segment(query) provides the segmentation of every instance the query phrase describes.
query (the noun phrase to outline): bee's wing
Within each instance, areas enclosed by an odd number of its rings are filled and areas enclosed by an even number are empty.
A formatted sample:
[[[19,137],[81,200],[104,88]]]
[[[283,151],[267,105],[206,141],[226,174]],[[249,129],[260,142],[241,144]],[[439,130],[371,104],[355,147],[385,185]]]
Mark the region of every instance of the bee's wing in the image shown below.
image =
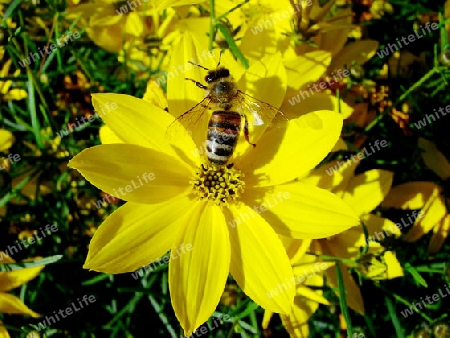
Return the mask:
[[[208,124],[210,117],[209,113],[212,107],[210,98],[208,96],[192,108],[181,115],[168,126],[166,133],[168,140],[172,143],[176,143],[180,136],[187,133],[192,137],[196,145],[200,146],[206,139]]]
[[[280,127],[280,128],[285,127],[289,119],[280,110],[269,104],[254,98],[238,90],[237,98],[239,103],[236,106],[239,113],[243,114],[247,117],[250,131],[250,135],[253,135],[253,141],[251,136],[250,137],[252,142],[255,141],[260,138],[260,137],[269,126]]]

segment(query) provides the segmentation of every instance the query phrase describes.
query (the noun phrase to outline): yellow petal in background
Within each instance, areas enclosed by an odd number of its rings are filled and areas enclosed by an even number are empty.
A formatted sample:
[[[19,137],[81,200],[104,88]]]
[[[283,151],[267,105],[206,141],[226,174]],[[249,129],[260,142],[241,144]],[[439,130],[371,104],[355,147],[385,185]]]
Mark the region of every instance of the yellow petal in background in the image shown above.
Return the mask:
[[[43,270],[44,266],[40,266],[38,267],[28,268],[17,270],[5,272],[0,272],[0,292],[4,292],[9,291],[22,285],[26,283],[36,277]],[[15,261],[11,259],[9,262],[6,259],[2,259],[2,263],[11,263]]]
[[[299,182],[275,186],[271,191],[264,195],[264,189],[254,189],[247,191],[243,198],[246,204],[250,206],[263,206],[268,210],[261,213],[261,215],[275,230],[279,234],[298,239],[306,239],[323,238],[337,234],[359,224],[359,219],[352,209],[339,198],[333,194],[325,190]],[[258,199],[258,196],[264,196],[264,200]]]
[[[331,191],[339,196],[341,196],[346,189],[348,183],[354,175],[354,172],[358,164],[349,159],[350,160],[331,161],[311,171],[309,175],[301,177],[301,182]]]
[[[12,100],[21,100],[27,97],[28,95],[28,94],[25,90],[16,88],[8,91],[9,92],[5,94],[3,98],[5,101]]]
[[[433,234],[429,244],[428,253],[433,254],[439,252],[444,242],[447,238],[450,230],[450,215],[446,215],[433,230]]]
[[[189,32],[185,32],[173,48],[167,76],[167,96],[169,112],[172,116],[177,117],[184,113],[193,107],[204,98],[205,92],[193,83],[185,80],[186,77],[205,84],[203,80],[206,74],[205,70],[189,63],[191,61],[198,63],[209,69],[215,69],[219,57],[218,52],[210,53],[207,44],[202,42]]]
[[[90,39],[99,46],[104,49],[110,52],[119,52],[122,48],[122,28],[118,25],[113,25],[109,26],[93,26],[87,29],[86,31]]]
[[[403,239],[408,242],[415,242],[430,231],[436,226],[440,223],[447,213],[445,202],[442,196],[437,194],[433,194],[430,198],[425,204],[421,211],[422,217],[417,217],[415,222],[411,230],[407,233]]]
[[[283,64],[285,65],[288,83],[288,86],[295,90],[297,90],[309,84],[318,80],[325,72],[331,61],[331,56],[329,52],[321,50],[317,50],[298,56],[283,59]]]
[[[404,272],[402,267],[400,263],[396,257],[395,253],[391,251],[386,251],[384,254],[384,261],[387,267],[386,275],[386,279],[392,279],[404,276]]]
[[[144,100],[163,110],[168,109],[168,105],[166,97],[162,89],[158,84],[158,83],[152,80],[150,80],[147,84],[146,90],[142,100]]]
[[[342,118],[339,114],[329,111],[318,111],[303,116],[288,123],[287,128],[275,128],[269,131],[262,136],[256,148],[252,149],[242,157],[242,169],[247,174],[246,186],[269,186],[291,181],[307,172],[320,162],[328,153],[337,141],[342,127]],[[240,165],[238,158],[236,165]]]
[[[207,205],[203,203],[198,203],[191,216],[184,220],[186,225],[178,235],[173,248],[191,244],[193,249],[174,259],[169,264],[169,285],[172,303],[176,315],[184,330],[185,335],[189,336],[212,315],[220,300],[229,273],[230,259],[230,243],[227,225],[221,209],[215,205]]]
[[[113,213],[105,220],[95,233],[91,241],[88,254],[84,268],[105,273],[118,273],[133,272],[156,261],[171,248],[181,229],[181,225],[188,215],[193,205],[187,198],[181,198],[155,205],[147,205],[128,202]],[[186,211],[182,216],[173,212],[174,208],[181,208]]]
[[[238,89],[245,90],[245,93],[257,99],[268,103],[277,108],[280,107],[284,97],[287,84],[286,72],[282,60],[281,53],[277,53],[274,55],[270,55],[263,58],[258,62],[254,63],[244,74],[238,82]]]
[[[293,281],[293,274],[286,251],[277,235],[269,224],[250,207],[242,205],[242,207],[230,206],[231,214],[226,214],[228,224],[234,220],[241,219],[241,222],[234,227],[229,228],[231,244],[231,261],[230,272],[242,290],[264,309],[279,313],[289,313],[295,295],[295,285]],[[243,214],[252,216],[243,218]]]
[[[0,321],[0,337],[3,338],[10,338],[10,336],[2,321]]]
[[[392,188],[391,189],[381,205],[383,207],[391,207],[405,209],[418,209],[422,208],[429,199],[433,196],[439,195],[441,191],[440,187],[435,184],[431,182],[419,181],[415,182],[410,182],[398,185]]]
[[[421,154],[424,161],[427,166],[437,174],[440,178],[444,180],[450,177],[450,163],[441,152],[440,152],[435,144],[423,138],[419,138],[418,145],[423,151]]]
[[[392,184],[393,176],[393,172],[377,169],[373,169],[356,176],[351,180],[347,186],[342,198],[347,204],[351,205],[357,215],[360,215],[368,213],[375,209],[384,199],[388,192]]]
[[[40,315],[27,307],[20,299],[13,295],[6,293],[0,292],[0,312],[4,313],[15,314],[23,314],[28,315],[34,318],[40,317]]]
[[[353,278],[347,270],[346,266],[340,263],[339,263],[342,273],[344,288],[346,295],[346,299],[348,306],[354,310],[364,316],[364,305],[362,295],[359,287]],[[335,269],[329,269],[324,272],[331,287],[338,288],[338,281],[336,271]],[[337,296],[339,293],[337,290],[336,292]]]
[[[350,68],[354,61],[357,65],[362,65],[365,63],[375,55],[379,45],[378,41],[368,39],[363,41],[357,41],[346,46],[334,57],[329,67],[329,71],[330,73],[337,70],[341,69],[341,70]]]
[[[388,219],[371,214],[361,215],[361,219],[366,227],[367,230],[368,240],[370,240],[369,245],[370,245],[376,240],[382,241],[389,236],[399,237],[401,234],[400,228],[405,228],[413,225],[406,222],[406,226],[401,222],[396,224]],[[364,247],[367,241],[363,233],[361,231],[361,238],[356,242],[356,246]]]
[[[2,129],[0,129],[0,152],[7,152],[7,150],[11,147],[14,142],[14,137],[12,133],[6,130]]]
[[[284,96],[286,88],[286,75],[281,56],[278,52],[276,55],[264,57],[262,60],[255,63],[244,73],[237,85],[240,90],[254,98],[269,104],[276,108],[280,106]],[[269,116],[265,119],[264,124],[254,128],[257,124],[254,118],[252,109],[250,110],[239,107],[239,103],[236,108],[239,113],[246,114],[248,119],[250,140],[257,145],[261,137],[270,125],[274,116]],[[235,150],[235,156],[238,157],[242,154],[253,149],[242,137]]]

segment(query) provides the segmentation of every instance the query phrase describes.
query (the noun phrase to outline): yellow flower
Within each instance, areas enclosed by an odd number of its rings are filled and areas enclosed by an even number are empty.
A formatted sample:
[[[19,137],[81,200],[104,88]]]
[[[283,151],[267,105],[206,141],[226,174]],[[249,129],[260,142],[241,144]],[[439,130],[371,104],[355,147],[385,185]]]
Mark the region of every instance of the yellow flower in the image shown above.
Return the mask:
[[[353,228],[327,239],[314,240],[311,246],[311,251],[317,254],[322,254],[339,258],[356,260],[357,264],[350,264],[348,267],[338,262],[342,271],[344,284],[347,291],[347,300],[350,307],[362,314],[364,313],[363,301],[359,288],[349,273],[348,268],[355,266],[362,274],[371,279],[389,279],[398,277],[403,275],[403,271],[393,252],[384,252],[378,241],[382,241],[389,235],[399,236],[401,232],[398,227],[389,220],[369,213],[383,201],[391,186],[393,173],[383,170],[370,170],[355,176],[354,171],[357,165],[354,160],[350,159],[346,162],[333,161],[322,166],[312,172],[310,176],[301,179],[302,182],[314,185],[328,190],[341,197],[343,201],[350,205],[366,227],[368,236],[367,240],[362,227]],[[337,276],[334,269],[324,271],[331,286],[337,287]],[[360,251],[368,246],[367,251],[361,256]]]
[[[134,271],[164,255],[170,249],[177,255],[169,261],[169,287],[174,310],[186,334],[190,334],[210,317],[219,302],[229,271],[245,293],[263,307],[275,312],[288,312],[294,297],[294,288],[289,289],[278,297],[270,298],[266,293],[293,275],[289,260],[277,233],[298,238],[317,238],[330,236],[354,226],[358,221],[350,208],[329,192],[294,181],[299,171],[311,169],[326,155],[338,138],[343,119],[335,112],[319,111],[289,122],[285,128],[274,128],[261,136],[250,130],[253,141],[258,143],[258,147],[250,149],[243,139],[237,147],[232,167],[211,165],[199,154],[198,147],[187,133],[181,129],[174,146],[167,142],[166,131],[175,118],[147,101],[124,95],[108,94],[93,95],[93,105],[97,109],[109,102],[116,102],[119,108],[104,116],[104,121],[124,144],[106,144],[84,150],[69,162],[70,167],[78,169],[85,178],[105,192],[123,199],[128,202],[108,217],[95,234],[91,242],[85,268],[108,273],[121,273]],[[249,68],[238,85],[244,90],[266,96],[266,100],[281,102],[284,92],[280,84],[286,83],[279,55]],[[178,82],[186,76],[201,79],[197,66],[168,81],[168,106],[171,114],[180,115],[188,99],[200,100],[203,92],[185,80]],[[171,65],[185,65],[195,53],[197,47],[187,34],[173,50]],[[130,185],[133,180],[141,185],[133,189]],[[205,130],[194,131],[194,135],[207,134]],[[261,205],[265,208],[258,214],[255,208]],[[120,189],[126,186],[127,193],[123,194]],[[146,184],[145,177],[153,177]]]
[[[27,307],[19,298],[7,292],[20,286],[26,283],[38,275],[44,267],[40,265],[39,267],[27,268],[5,272],[0,272],[0,312],[11,314],[21,314],[28,315],[34,318],[40,317],[40,315]],[[4,264],[8,264],[16,262],[11,257],[0,251],[1,263]],[[10,337],[6,329],[3,325],[0,325],[0,337]]]
[[[408,242],[415,242],[430,231],[434,231],[428,247],[428,253],[435,253],[439,251],[448,235],[450,230],[450,215],[445,204],[450,203],[450,198],[445,195],[443,189],[437,185],[431,182],[417,181],[419,182],[410,182],[399,185],[393,188],[383,203],[382,207],[391,207],[409,210],[414,210],[421,209],[420,215],[416,218],[412,227],[402,239]],[[448,182],[450,177],[450,164],[442,153],[438,149],[435,144],[422,138],[419,138],[418,146],[423,150],[422,157],[426,165],[438,175],[444,182]]]

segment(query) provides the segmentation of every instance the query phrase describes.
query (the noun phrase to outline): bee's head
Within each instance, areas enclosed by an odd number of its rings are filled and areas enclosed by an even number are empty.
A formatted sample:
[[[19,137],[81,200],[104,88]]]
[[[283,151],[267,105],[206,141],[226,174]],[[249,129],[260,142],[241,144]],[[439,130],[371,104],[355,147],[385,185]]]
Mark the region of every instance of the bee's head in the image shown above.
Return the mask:
[[[205,82],[207,82],[209,84],[217,81],[224,78],[228,78],[230,75],[230,74],[229,70],[223,67],[222,67],[215,70],[209,70],[207,75],[205,77]]]

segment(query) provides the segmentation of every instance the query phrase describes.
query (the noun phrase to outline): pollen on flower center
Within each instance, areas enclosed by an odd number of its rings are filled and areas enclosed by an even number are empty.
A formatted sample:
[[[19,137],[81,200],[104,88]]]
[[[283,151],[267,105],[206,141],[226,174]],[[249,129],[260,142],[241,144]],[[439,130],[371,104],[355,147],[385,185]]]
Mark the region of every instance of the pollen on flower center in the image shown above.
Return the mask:
[[[208,199],[219,205],[227,205],[228,203],[236,201],[243,192],[245,183],[242,179],[244,176],[239,170],[232,168],[232,165],[222,166],[224,165],[202,164],[197,173],[195,179],[191,181],[195,194],[201,199]]]

